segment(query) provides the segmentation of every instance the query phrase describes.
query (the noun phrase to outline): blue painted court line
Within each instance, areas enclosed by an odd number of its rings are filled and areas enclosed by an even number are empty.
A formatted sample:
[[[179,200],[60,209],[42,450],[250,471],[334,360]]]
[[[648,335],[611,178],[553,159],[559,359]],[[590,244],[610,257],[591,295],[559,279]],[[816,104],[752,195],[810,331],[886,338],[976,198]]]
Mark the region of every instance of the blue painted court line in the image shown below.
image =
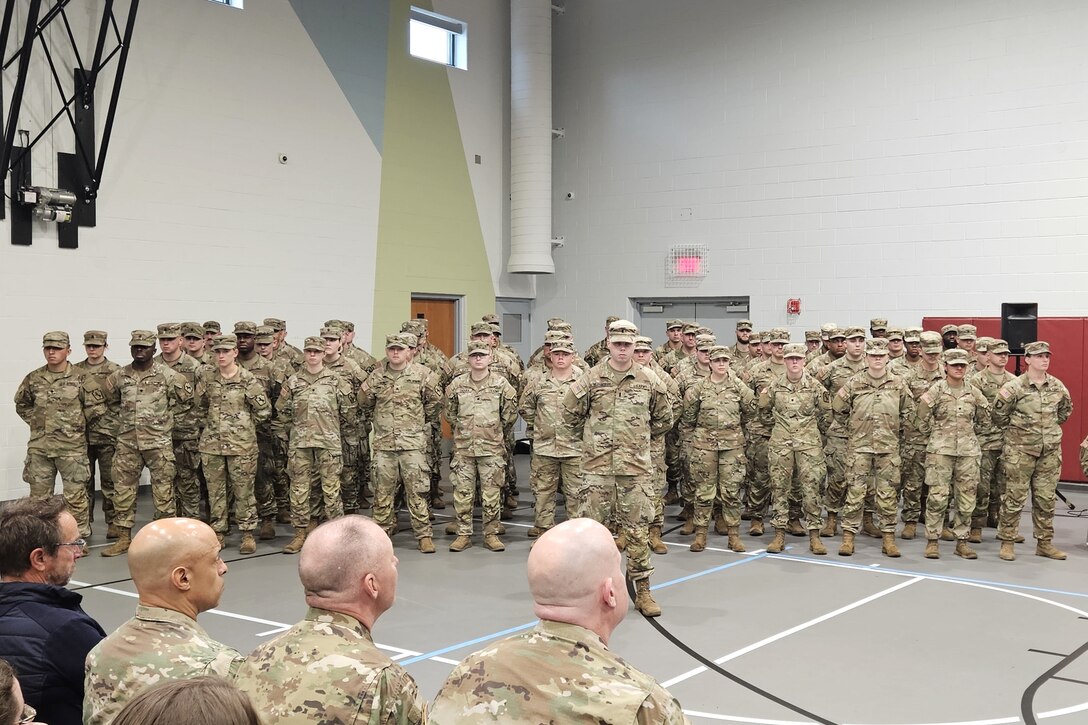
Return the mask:
[[[535,620],[531,622],[451,645],[444,648],[424,653],[398,661],[399,665],[405,666],[477,644],[492,640],[530,628],[536,625],[539,620]],[[706,570],[651,586],[651,590],[656,590],[677,584],[720,571],[761,559],[766,557],[767,553],[761,553]]]
[[[885,572],[913,576],[918,576],[928,579],[984,585],[1000,587],[1083,598],[1088,598],[1088,593],[1062,590],[1011,583],[967,578],[916,571],[895,569],[882,566],[874,568],[870,566],[830,560],[823,560],[819,563],[843,568],[856,569],[872,572]],[[778,554],[774,557],[804,561],[815,561],[809,558],[794,555]]]

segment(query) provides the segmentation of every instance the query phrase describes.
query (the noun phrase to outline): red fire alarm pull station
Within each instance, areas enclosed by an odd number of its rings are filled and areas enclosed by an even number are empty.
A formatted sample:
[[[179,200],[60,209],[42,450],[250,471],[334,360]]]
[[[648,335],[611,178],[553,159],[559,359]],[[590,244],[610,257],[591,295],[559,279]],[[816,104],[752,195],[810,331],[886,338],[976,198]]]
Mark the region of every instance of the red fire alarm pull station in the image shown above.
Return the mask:
[[[801,300],[797,298],[792,298],[787,300],[786,308],[787,314],[796,315],[801,313]]]

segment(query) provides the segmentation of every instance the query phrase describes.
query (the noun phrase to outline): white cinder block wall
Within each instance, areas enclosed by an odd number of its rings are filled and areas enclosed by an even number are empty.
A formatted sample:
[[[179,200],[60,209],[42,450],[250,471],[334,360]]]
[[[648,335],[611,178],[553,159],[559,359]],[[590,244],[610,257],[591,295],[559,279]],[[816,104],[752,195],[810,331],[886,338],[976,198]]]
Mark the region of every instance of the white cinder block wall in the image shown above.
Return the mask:
[[[759,329],[789,323],[794,337],[826,321],[862,324],[878,314],[902,325],[918,323],[924,314],[998,315],[1003,301],[1037,301],[1044,316],[1088,313],[1088,108],[1088,4],[1078,0],[915,0],[797,0],[597,0],[566,3],[566,14],[555,19],[555,123],[567,132],[555,145],[555,233],[567,236],[567,246],[556,253],[557,273],[538,281],[537,321],[557,314],[573,322],[580,346],[596,340],[606,313],[627,314],[630,296],[751,295],[753,319]],[[697,288],[665,288],[663,262],[670,245],[689,242],[709,245],[711,275]],[[788,321],[784,301],[800,296],[804,313]]]

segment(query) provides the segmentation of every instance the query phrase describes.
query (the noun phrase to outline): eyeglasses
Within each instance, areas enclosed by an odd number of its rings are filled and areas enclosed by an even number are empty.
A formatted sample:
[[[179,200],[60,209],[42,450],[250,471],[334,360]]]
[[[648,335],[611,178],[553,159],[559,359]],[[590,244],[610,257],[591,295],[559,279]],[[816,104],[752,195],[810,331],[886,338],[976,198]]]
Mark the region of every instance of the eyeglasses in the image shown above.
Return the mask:
[[[56,547],[60,547],[71,546],[80,548],[81,550],[86,547],[86,541],[81,538],[71,542],[65,542],[56,544]]]
[[[35,719],[37,714],[35,709],[29,705],[24,704],[21,719],[16,722],[20,725],[24,725],[33,722]]]

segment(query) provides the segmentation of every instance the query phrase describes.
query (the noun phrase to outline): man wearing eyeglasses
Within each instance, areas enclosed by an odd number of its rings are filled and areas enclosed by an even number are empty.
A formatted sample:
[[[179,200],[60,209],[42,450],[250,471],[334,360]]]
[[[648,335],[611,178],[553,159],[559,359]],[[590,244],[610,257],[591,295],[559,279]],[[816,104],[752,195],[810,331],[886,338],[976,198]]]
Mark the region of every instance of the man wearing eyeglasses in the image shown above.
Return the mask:
[[[82,722],[83,666],[86,655],[106,635],[101,626],[81,609],[81,595],[65,588],[74,572],[77,560],[83,556],[85,541],[80,538],[76,519],[67,510],[61,496],[43,499],[26,498],[11,502],[0,510],[0,658],[6,659],[17,671],[26,703],[37,711],[39,720],[55,725],[78,725]]]

